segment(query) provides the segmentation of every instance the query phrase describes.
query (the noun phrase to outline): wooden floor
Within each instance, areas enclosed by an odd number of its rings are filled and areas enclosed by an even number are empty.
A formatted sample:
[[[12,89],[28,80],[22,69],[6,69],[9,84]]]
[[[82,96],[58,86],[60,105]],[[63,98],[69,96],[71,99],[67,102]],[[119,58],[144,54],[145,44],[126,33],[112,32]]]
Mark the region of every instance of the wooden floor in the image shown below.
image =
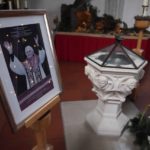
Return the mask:
[[[96,98],[95,94],[91,91],[92,87],[92,85],[85,75],[84,72],[84,68],[86,64],[82,63],[70,62],[60,62],[60,73],[62,80],[63,91],[61,94],[61,101],[66,101],[85,100],[96,99]],[[31,150],[34,146],[36,144],[34,135],[32,131],[32,130],[24,128],[24,127],[19,130],[18,132],[14,133],[12,132],[5,115],[1,105],[0,106],[0,149],[3,150]],[[63,127],[61,115],[60,104],[57,105],[57,106],[52,109],[52,122],[47,131],[48,138],[48,142],[52,144],[54,146],[54,150],[65,150],[65,144]],[[149,101],[150,93],[149,91],[150,87],[150,71],[146,71],[147,72],[145,78],[144,78],[142,83],[143,83],[141,87],[139,86],[137,91],[135,92],[137,93],[136,98],[142,98],[142,96],[147,100],[146,103],[150,102]],[[140,105],[140,100],[138,100],[138,105]],[[145,96],[141,95],[139,93],[144,93],[144,95]],[[148,65],[147,70],[150,70],[149,67]]]
[[[92,86],[90,82],[87,78],[84,73],[84,68],[85,64],[81,63],[61,62],[60,63],[60,73],[62,81],[63,92],[61,94],[61,101],[83,100],[91,99],[95,99],[96,97],[92,91],[91,90]],[[32,130],[28,129],[24,128],[26,127],[21,128],[18,132],[14,133],[12,131],[9,125],[1,105],[0,106],[0,149],[3,150],[31,150],[34,145],[36,144],[34,135],[33,134]],[[52,122],[47,131],[48,137],[48,142],[50,143],[54,146],[54,150],[65,150],[65,147],[64,134],[62,121],[60,108],[60,104],[57,105],[57,106],[52,109]]]

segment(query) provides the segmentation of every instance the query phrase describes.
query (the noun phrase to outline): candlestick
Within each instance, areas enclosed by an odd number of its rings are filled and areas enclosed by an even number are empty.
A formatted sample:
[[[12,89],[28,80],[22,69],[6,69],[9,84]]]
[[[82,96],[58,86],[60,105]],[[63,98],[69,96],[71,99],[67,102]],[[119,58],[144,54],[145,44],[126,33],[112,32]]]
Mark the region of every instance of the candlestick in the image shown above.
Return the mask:
[[[143,16],[147,16],[148,14],[148,7],[144,7],[143,5]]]

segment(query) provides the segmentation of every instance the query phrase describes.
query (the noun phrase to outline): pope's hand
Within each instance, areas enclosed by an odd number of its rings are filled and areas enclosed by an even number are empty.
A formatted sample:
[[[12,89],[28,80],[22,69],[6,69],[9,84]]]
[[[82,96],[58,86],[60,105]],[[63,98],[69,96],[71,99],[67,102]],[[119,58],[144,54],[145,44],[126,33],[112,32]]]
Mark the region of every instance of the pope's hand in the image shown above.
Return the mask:
[[[13,54],[13,50],[12,43],[7,41],[4,41],[3,47],[4,46],[8,51],[8,52],[10,55]]]
[[[34,38],[34,40],[37,46],[39,46],[39,39],[37,34]]]

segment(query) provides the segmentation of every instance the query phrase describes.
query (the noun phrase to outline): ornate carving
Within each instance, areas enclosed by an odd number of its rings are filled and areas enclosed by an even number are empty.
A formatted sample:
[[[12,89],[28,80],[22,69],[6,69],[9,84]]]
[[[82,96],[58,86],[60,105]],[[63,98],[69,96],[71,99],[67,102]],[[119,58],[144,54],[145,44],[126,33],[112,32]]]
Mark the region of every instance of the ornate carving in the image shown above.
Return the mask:
[[[96,70],[96,69],[89,65],[88,64],[85,68],[85,73],[91,81],[92,82],[94,86],[92,90],[96,93],[99,98],[104,101],[110,100],[114,100],[125,101],[125,97],[130,94],[132,90],[136,87],[138,80],[133,76],[127,75],[129,76],[119,75],[105,74],[100,71]]]
[[[86,119],[89,124],[98,135],[113,135],[117,136],[121,134],[122,129],[127,122],[128,121],[128,117],[122,112],[122,104],[125,100],[126,96],[130,94],[133,88],[135,88],[137,84],[138,80],[140,80],[143,75],[143,67],[138,70],[133,70],[127,74],[127,70],[119,69],[118,71],[116,68],[116,72],[111,72],[114,71],[114,67],[113,69],[109,71],[101,67],[98,68],[100,69],[96,69],[92,63],[90,64],[87,60],[88,64],[85,68],[85,73],[91,81],[93,84],[93,88],[92,90],[97,94],[98,98],[98,102],[94,110],[92,111],[87,115],[87,119]],[[113,123],[114,126],[110,125]]]

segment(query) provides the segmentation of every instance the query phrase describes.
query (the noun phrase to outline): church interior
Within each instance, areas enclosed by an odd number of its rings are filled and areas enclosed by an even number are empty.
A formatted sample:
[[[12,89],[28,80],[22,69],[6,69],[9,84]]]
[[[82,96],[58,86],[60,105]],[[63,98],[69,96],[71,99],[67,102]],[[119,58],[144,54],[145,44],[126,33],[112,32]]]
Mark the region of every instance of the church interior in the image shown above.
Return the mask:
[[[113,114],[119,123],[125,118],[118,120],[120,114],[124,113],[132,116],[131,119],[136,116],[136,113],[140,113],[143,115],[140,119],[145,117],[149,118],[149,110],[150,104],[149,100],[150,94],[149,90],[150,88],[150,51],[149,53],[150,45],[150,7],[149,9],[150,1],[148,0],[134,0],[132,1],[116,0],[112,2],[105,0],[73,0],[69,1],[65,0],[61,1],[57,0],[53,1],[45,0],[40,1],[32,0],[0,0],[0,11],[6,10],[10,11],[17,10],[46,10],[49,24],[50,32],[56,57],[56,63],[58,66],[58,72],[60,79],[59,83],[60,83],[62,90],[59,94],[60,100],[56,105],[49,110],[51,115],[50,122],[46,128],[47,143],[52,145],[53,148],[49,148],[49,150],[84,150],[110,150],[111,147],[114,150],[138,150],[139,147],[150,148],[150,142],[143,145],[138,141],[135,145],[134,141],[135,137],[129,134],[125,130],[125,136],[117,129],[111,132],[112,128],[109,126],[115,126],[115,122],[111,124],[107,126],[107,115],[112,118],[112,123],[113,121]],[[5,150],[15,149],[30,150],[36,145],[38,140],[35,137],[32,127],[26,128],[26,126],[22,126],[19,130],[15,131],[12,128],[9,117],[2,103],[0,103],[0,149]],[[104,54],[108,52],[107,48],[119,39],[126,49],[122,50],[125,54],[125,63],[131,62],[128,64],[113,66],[106,63],[114,53],[113,51],[116,47],[105,57],[101,59],[103,63],[99,65],[98,62],[92,60],[95,56],[91,56],[97,52],[103,52]],[[106,121],[100,130],[93,131],[92,128],[96,128],[96,125],[90,123],[92,119],[90,119],[85,123],[86,118],[88,114],[95,106],[102,118],[96,118],[95,113],[93,118],[97,121],[99,119],[103,122],[106,118]],[[116,88],[109,87],[110,80],[106,81],[108,83],[104,83],[106,77],[111,78],[125,79],[116,95],[115,90],[118,85],[113,86]],[[147,142],[150,135],[150,120],[141,126],[147,129],[147,133],[139,132],[139,139]],[[132,84],[124,88],[121,92],[121,88],[127,84],[128,80],[125,76],[130,77],[136,82],[136,85]],[[106,99],[110,96],[108,105],[105,105],[106,100],[103,104],[96,100],[105,98],[106,93]],[[101,75],[104,76],[101,80],[96,80],[97,83],[94,82],[93,73],[98,79]],[[90,74],[88,68],[92,67],[97,69]],[[106,127],[110,128],[110,137],[109,132],[103,131]],[[144,61],[146,64],[138,65],[139,61]],[[128,47],[134,54],[127,52]],[[109,75],[109,68],[111,73],[113,72],[116,75]],[[36,149],[39,150],[48,150],[48,148],[42,149]],[[119,136],[115,137],[117,132],[119,132]],[[135,60],[134,56],[138,57],[137,61]],[[120,53],[119,48],[115,51]],[[130,92],[126,91],[129,86]],[[95,60],[101,57],[99,55]],[[125,128],[121,127],[121,131]],[[135,119],[135,124],[138,124]],[[122,71],[116,71],[117,69]],[[101,108],[97,108],[99,105]],[[133,64],[133,69],[131,63]]]

